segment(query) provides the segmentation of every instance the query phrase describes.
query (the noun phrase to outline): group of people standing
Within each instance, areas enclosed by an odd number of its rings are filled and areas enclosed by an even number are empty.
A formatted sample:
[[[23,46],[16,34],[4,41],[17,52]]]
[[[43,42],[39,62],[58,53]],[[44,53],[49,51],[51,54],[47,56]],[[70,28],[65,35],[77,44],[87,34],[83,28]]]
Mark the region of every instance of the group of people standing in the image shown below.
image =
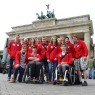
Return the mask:
[[[91,79],[95,79],[95,58],[91,57],[90,59],[89,57],[88,64],[88,78]]]
[[[33,78],[38,79],[39,79],[39,71],[42,65],[44,66],[44,68],[45,76],[47,77],[47,81],[48,83],[52,83],[56,77],[55,70],[57,66],[60,68],[60,74],[62,73],[64,77],[64,70],[67,69],[63,67],[66,66],[68,66],[74,64],[75,72],[78,74],[80,82],[83,86],[87,86],[88,85],[86,80],[87,78],[87,62],[88,50],[86,45],[84,41],[80,40],[77,36],[76,34],[72,35],[73,43],[70,42],[69,37],[59,36],[60,37],[52,36],[48,41],[47,38],[45,36],[40,39],[41,40],[32,38],[31,39],[25,38],[21,44],[20,39],[20,35],[16,34],[15,37],[15,39],[11,41],[10,42],[7,49],[10,60],[9,63],[10,64],[8,74],[8,81],[15,82],[16,82],[16,79],[18,82],[22,82],[22,78],[25,70],[26,64],[27,66],[27,77],[33,79]],[[81,81],[81,70],[84,76],[84,82]],[[31,78],[29,74],[29,69],[30,65],[32,69],[31,76]],[[13,76],[11,79],[12,69],[13,71]],[[18,79],[17,78],[18,70],[19,72],[19,74]],[[53,75],[52,73],[53,71]]]

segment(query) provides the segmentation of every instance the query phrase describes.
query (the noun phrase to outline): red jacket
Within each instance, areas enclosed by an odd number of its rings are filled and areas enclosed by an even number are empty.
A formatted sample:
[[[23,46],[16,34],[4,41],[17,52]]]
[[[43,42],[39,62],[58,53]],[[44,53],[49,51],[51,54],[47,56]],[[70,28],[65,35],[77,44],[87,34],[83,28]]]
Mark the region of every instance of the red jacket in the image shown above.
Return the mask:
[[[41,43],[38,47],[38,52],[40,55],[42,59],[46,59],[47,48],[48,44],[47,43],[45,44]]]
[[[62,59],[62,52],[58,54],[58,64],[62,64],[60,63],[64,62],[70,65],[70,64],[74,63],[72,61],[72,54],[71,53],[67,53]]]
[[[47,59],[51,61],[52,62],[57,61],[57,55],[62,51],[60,47],[60,46],[55,45],[51,44],[49,44],[47,48]],[[56,60],[55,61],[55,59],[56,59]]]
[[[35,46],[37,47],[37,54],[38,52],[38,45],[36,44],[32,46],[29,45],[28,48],[28,53],[32,53],[32,47]]]
[[[67,45],[67,52],[72,54],[73,58],[74,56],[74,51],[75,53],[74,48],[74,43],[73,45],[70,41]]]
[[[76,47],[74,43],[75,55],[74,53],[75,58],[79,58],[84,56],[87,57],[88,55],[88,50],[86,45],[84,41],[80,40],[79,39]]]
[[[19,65],[20,63],[21,55],[21,51],[18,51],[16,54],[15,58],[14,69],[18,63]],[[27,52],[26,54],[25,63],[23,64],[27,64]]]
[[[19,42],[15,43],[15,41],[13,39],[9,44],[7,50],[9,55],[11,56],[9,57],[15,59],[15,56],[17,52],[21,50],[21,43]]]
[[[27,43],[23,43],[25,44],[27,48],[27,53],[28,51],[29,45],[28,41]]]
[[[32,47],[30,45],[28,48],[28,53],[32,53]]]
[[[34,57],[39,58],[40,62],[41,61],[41,57],[38,53],[35,57],[32,53],[28,53],[27,59],[30,57]]]

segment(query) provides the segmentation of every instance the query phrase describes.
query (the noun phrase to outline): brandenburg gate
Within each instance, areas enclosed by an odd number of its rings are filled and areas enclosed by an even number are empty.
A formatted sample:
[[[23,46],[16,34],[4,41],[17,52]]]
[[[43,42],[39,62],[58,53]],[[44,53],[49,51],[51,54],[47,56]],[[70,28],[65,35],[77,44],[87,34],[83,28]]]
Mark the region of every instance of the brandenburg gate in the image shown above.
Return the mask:
[[[83,16],[79,16],[67,18],[60,19],[52,18],[48,18],[46,19],[33,21],[32,24],[23,25],[19,26],[12,27],[12,31],[8,32],[7,31],[7,35],[8,35],[10,40],[14,38],[14,36],[16,33],[20,34],[20,38],[22,39],[25,38],[29,37],[27,38],[32,38],[45,36],[49,37],[55,35],[59,36],[61,35],[68,36],[72,42],[72,38],[71,35],[76,33],[77,35],[78,33],[78,37],[83,40],[85,41],[89,51],[89,56],[91,56],[91,43],[92,45],[91,37],[93,34],[93,29],[92,20],[91,20],[89,15],[81,15]]]

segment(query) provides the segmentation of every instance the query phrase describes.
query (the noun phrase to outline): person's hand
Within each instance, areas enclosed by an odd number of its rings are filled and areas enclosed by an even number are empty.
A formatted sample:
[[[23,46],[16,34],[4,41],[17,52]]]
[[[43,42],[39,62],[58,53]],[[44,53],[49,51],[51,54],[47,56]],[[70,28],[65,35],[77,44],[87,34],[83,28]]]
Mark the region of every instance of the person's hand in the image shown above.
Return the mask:
[[[10,54],[8,54],[9,59],[10,58]]]
[[[14,67],[18,68],[20,65],[18,64]]]
[[[26,66],[26,64],[24,64],[24,69]]]
[[[55,58],[54,61],[57,61],[57,58]]]
[[[32,61],[37,62],[40,60],[37,58],[36,58]]]
[[[74,61],[75,59],[76,58],[71,59]]]
[[[88,60],[87,59],[87,57],[84,57],[84,61]]]
[[[61,64],[66,64],[66,62],[61,62]]]
[[[47,61],[48,62],[50,62],[49,58]]]

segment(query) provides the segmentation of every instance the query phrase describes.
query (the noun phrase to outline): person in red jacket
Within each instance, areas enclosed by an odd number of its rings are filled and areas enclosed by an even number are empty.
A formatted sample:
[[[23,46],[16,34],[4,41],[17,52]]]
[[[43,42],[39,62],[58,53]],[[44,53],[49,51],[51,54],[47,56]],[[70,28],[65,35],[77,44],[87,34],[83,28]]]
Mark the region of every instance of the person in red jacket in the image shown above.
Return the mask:
[[[77,35],[74,34],[72,37],[74,42],[74,47],[75,51],[74,55],[75,59],[75,69],[79,76],[80,82],[80,84],[81,82],[83,87],[84,86],[87,86],[88,85],[86,80],[87,78],[87,70],[86,72],[87,68],[87,62],[88,50],[86,45],[85,42],[79,39],[78,39]],[[81,81],[81,71],[83,71],[84,78],[84,82],[82,83]]]
[[[47,49],[48,43],[46,39],[46,37],[42,37],[42,40],[39,46],[38,47],[38,52],[40,55],[42,60],[41,61],[43,65],[45,70],[45,74],[47,79],[48,80],[47,76],[48,78],[48,65],[47,58],[46,53],[47,55]]]
[[[17,33],[15,36],[15,39],[10,42],[7,49],[10,60],[9,63],[10,64],[8,72],[8,81],[10,81],[12,71],[13,67],[13,61],[14,63],[16,53],[21,50],[21,45],[20,41],[19,36]]]
[[[26,44],[23,44],[22,47],[21,51],[19,51],[16,53],[14,67],[14,72],[13,77],[11,83],[15,83],[16,82],[17,74],[18,76],[18,72],[19,70],[18,82],[22,82],[22,78],[24,73],[25,67],[25,66],[27,63],[27,48]]]
[[[54,81],[55,77],[55,70],[57,66],[57,56],[60,51],[61,53],[60,49],[61,50],[60,46],[58,46],[57,41],[57,37],[56,36],[52,36],[51,38],[51,42],[48,46],[47,51],[47,59],[49,70],[49,81],[47,82],[52,83],[50,82]],[[53,68],[52,69],[52,67],[53,67]]]
[[[42,66],[40,60],[41,62],[41,57],[37,52],[37,47],[35,46],[32,47],[32,52],[30,54],[29,52],[27,58],[28,60],[27,71],[27,75],[28,79],[32,78],[30,79],[36,78],[34,79],[39,80],[39,74],[41,66]],[[29,68],[31,68],[31,76],[29,73]]]
[[[32,51],[32,47],[35,46],[36,46],[36,40],[33,38],[29,40],[28,53],[31,53]]]
[[[65,39],[63,35],[62,34],[59,38],[61,39],[61,44],[64,44],[65,43]]]
[[[57,42],[60,47],[62,43],[63,43],[62,38],[57,38]]]
[[[41,39],[40,38],[36,38],[36,43],[38,47],[41,43]]]
[[[67,52],[66,48],[66,44],[62,44],[61,46],[62,50],[63,51],[58,54],[58,66],[60,77],[61,78],[65,77],[64,78],[64,81],[68,81],[68,80],[65,75],[65,71],[68,70],[70,65],[72,65],[73,60],[72,62],[73,59],[72,54]]]
[[[27,52],[28,51],[29,45],[29,38],[24,38],[23,42],[21,43],[24,44],[25,44],[27,48]]]
[[[75,53],[74,49],[74,45],[70,42],[69,37],[65,37],[66,48],[67,52],[72,54],[72,55],[74,59],[74,51]]]

